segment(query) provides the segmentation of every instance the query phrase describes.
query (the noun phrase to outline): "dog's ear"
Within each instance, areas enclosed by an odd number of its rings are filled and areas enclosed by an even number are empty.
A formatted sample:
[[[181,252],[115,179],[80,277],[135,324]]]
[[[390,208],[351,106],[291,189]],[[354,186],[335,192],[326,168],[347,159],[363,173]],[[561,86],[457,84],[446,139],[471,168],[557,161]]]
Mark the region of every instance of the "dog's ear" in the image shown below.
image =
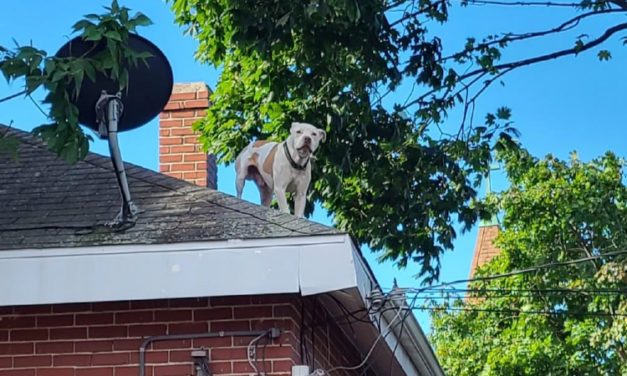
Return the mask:
[[[296,122],[292,122],[291,124],[290,133],[293,132],[296,127],[300,125],[300,123]]]
[[[321,142],[325,142],[327,135],[326,131],[321,129],[318,129],[318,131],[319,131],[321,135],[321,139],[320,140]]]

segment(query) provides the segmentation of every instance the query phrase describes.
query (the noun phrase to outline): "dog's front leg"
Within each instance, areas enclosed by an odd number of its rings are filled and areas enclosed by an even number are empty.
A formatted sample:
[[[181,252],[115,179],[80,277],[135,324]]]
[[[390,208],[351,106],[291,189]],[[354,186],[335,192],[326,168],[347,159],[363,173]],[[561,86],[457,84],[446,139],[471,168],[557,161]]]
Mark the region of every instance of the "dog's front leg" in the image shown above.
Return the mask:
[[[294,215],[298,216],[299,217],[303,217],[304,215],[305,206],[306,202],[306,191],[304,192],[300,191],[295,194],[294,201]]]
[[[280,210],[285,213],[290,213],[288,203],[287,204],[286,192],[285,188],[277,187],[275,186],[274,192],[276,196],[277,202]]]

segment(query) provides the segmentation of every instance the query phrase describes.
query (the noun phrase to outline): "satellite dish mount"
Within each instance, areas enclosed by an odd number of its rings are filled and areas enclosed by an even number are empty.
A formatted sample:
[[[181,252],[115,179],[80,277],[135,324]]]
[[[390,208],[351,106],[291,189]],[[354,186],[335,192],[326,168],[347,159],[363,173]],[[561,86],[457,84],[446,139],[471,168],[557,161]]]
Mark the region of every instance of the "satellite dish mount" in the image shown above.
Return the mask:
[[[79,123],[93,130],[102,138],[108,140],[112,162],[122,199],[121,211],[109,225],[114,228],[123,228],[134,225],[139,209],[133,202],[118,141],[117,133],[144,125],[158,115],[167,103],[172,92],[173,80],[172,70],[164,54],[151,42],[135,34],[129,34],[128,47],[149,57],[142,61],[125,67],[128,71],[128,85],[122,92],[118,83],[101,73],[96,74],[95,80],[83,80],[80,88],[78,97],[73,100],[79,111]],[[57,53],[57,57],[93,57],[106,48],[106,43],[83,40],[80,36],[65,44]]]

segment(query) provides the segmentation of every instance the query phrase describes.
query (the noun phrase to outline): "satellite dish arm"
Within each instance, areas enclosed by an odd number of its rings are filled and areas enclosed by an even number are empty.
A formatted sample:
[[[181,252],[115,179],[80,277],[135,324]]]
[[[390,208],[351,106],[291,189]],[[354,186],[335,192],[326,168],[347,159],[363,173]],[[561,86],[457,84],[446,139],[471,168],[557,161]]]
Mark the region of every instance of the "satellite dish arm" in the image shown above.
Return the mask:
[[[122,207],[120,212],[112,224],[114,226],[119,226],[130,223],[134,223],[136,218],[136,214],[138,210],[132,200],[119,145],[117,136],[119,119],[123,111],[123,106],[120,93],[116,95],[110,95],[103,91],[96,105],[97,112],[106,113],[105,118],[99,117],[106,125],[108,142],[113,165],[120,190],[122,198]]]

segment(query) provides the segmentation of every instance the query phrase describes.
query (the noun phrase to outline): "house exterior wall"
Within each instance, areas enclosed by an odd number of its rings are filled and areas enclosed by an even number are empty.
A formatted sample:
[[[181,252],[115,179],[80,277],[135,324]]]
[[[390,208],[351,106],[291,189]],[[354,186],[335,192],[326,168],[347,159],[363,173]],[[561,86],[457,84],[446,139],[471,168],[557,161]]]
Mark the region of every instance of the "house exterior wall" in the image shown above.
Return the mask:
[[[167,175],[184,180],[202,186],[217,189],[217,170],[215,157],[202,151],[198,138],[198,134],[192,130],[192,124],[205,116],[209,103],[210,90],[206,84],[201,82],[174,84],[173,92],[168,102],[160,115],[159,128],[159,171]]]
[[[490,225],[488,226],[480,226],[477,237],[473,258],[470,269],[469,278],[473,278],[474,275],[477,269],[488,262],[493,258],[500,254],[500,250],[494,245],[494,241],[499,233],[499,225]]]
[[[361,356],[314,297],[303,298],[295,294],[108,302],[96,303],[0,307],[0,376],[134,376],[138,374],[139,348],[145,338],[156,335],[202,333],[210,331],[257,330],[279,327],[282,331],[280,336],[265,347],[265,366],[268,375],[289,375],[293,364],[315,363],[315,368],[328,368],[359,363]],[[247,346],[253,337],[220,337],[214,338],[175,340],[154,342],[146,351],[146,376],[196,375],[190,354],[192,349],[208,348],[211,371],[217,375],[249,375],[254,373],[247,360]],[[358,375],[356,371],[340,371],[335,375]],[[262,347],[261,343],[258,350],[261,365]]]

